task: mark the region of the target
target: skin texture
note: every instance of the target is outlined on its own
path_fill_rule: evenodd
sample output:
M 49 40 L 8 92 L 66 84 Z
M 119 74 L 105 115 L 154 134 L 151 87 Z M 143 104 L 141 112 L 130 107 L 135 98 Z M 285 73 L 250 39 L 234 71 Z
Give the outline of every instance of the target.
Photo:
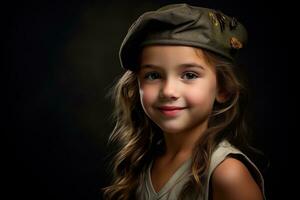
M 195 142 L 207 127 L 208 119 L 215 101 L 218 96 L 218 91 L 216 77 L 214 69 L 205 59 L 201 50 L 197 54 L 194 48 L 185 46 L 157 46 L 149 46 L 144 48 L 141 55 L 141 69 L 138 74 L 138 78 L 141 102 L 145 113 L 163 130 L 167 146 L 167 152 L 173 155 L 184 150 L 191 150 Z M 161 109 L 164 106 L 173 106 L 180 107 L 182 110 L 173 111 L 169 111 Z

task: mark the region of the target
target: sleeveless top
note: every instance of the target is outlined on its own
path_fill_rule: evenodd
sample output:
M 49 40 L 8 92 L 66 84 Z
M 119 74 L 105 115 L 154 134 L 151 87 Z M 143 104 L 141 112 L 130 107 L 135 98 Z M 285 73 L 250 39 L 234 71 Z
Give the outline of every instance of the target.
M 146 171 L 141 174 L 139 185 L 136 192 L 136 198 L 140 200 L 176 200 L 178 197 L 184 185 L 190 178 L 192 160 L 191 157 L 185 161 L 175 172 L 160 190 L 159 193 L 155 191 L 151 181 L 151 169 L 153 161 L 150 164 Z M 248 169 L 259 186 L 264 196 L 264 181 L 262 176 L 259 170 L 253 162 L 244 154 L 239 150 L 233 146 L 226 140 L 220 143 L 214 151 L 212 155 L 207 178 L 204 184 L 204 193 L 199 195 L 198 193 L 196 194 L 190 193 L 187 199 L 192 200 L 209 200 L 209 184 L 211 176 L 214 170 L 225 158 L 229 156 L 234 157 L 243 162 Z

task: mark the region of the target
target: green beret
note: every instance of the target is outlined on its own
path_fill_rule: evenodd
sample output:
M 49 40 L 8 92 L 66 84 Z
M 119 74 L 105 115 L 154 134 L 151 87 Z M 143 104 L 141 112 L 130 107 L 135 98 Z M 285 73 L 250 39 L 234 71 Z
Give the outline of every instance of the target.
M 226 15 L 219 11 L 202 7 L 191 6 L 187 4 L 173 4 L 162 7 L 155 11 L 149 11 L 140 16 L 130 27 L 127 34 L 122 43 L 120 48 L 119 55 L 121 65 L 124 69 L 128 69 L 134 71 L 138 65 L 138 57 L 141 50 L 145 45 L 182 45 L 196 47 L 208 50 L 224 57 L 233 62 L 239 49 L 243 48 L 247 40 L 247 32 L 243 25 L 234 18 Z

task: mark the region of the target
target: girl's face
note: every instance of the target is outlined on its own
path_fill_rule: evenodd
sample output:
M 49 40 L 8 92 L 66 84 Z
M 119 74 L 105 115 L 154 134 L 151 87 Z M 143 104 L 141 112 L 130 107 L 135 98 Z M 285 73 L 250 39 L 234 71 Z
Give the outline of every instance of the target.
M 212 110 L 214 102 L 217 97 L 218 90 L 216 76 L 214 68 L 205 58 L 202 50 L 184 46 L 174 46 L 157 45 L 153 46 L 148 46 L 143 49 L 141 55 L 140 70 L 138 73 L 138 80 L 141 103 L 146 114 L 166 133 L 177 133 L 196 129 L 207 126 L 208 118 Z

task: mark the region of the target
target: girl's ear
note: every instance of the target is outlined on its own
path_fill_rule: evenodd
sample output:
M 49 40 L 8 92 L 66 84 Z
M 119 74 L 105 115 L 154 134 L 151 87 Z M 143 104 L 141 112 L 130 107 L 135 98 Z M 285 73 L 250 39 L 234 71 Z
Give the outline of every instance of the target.
M 228 100 L 228 96 L 229 96 L 227 91 L 222 90 L 218 90 L 217 96 L 216 97 L 216 101 L 219 103 L 224 103 Z

